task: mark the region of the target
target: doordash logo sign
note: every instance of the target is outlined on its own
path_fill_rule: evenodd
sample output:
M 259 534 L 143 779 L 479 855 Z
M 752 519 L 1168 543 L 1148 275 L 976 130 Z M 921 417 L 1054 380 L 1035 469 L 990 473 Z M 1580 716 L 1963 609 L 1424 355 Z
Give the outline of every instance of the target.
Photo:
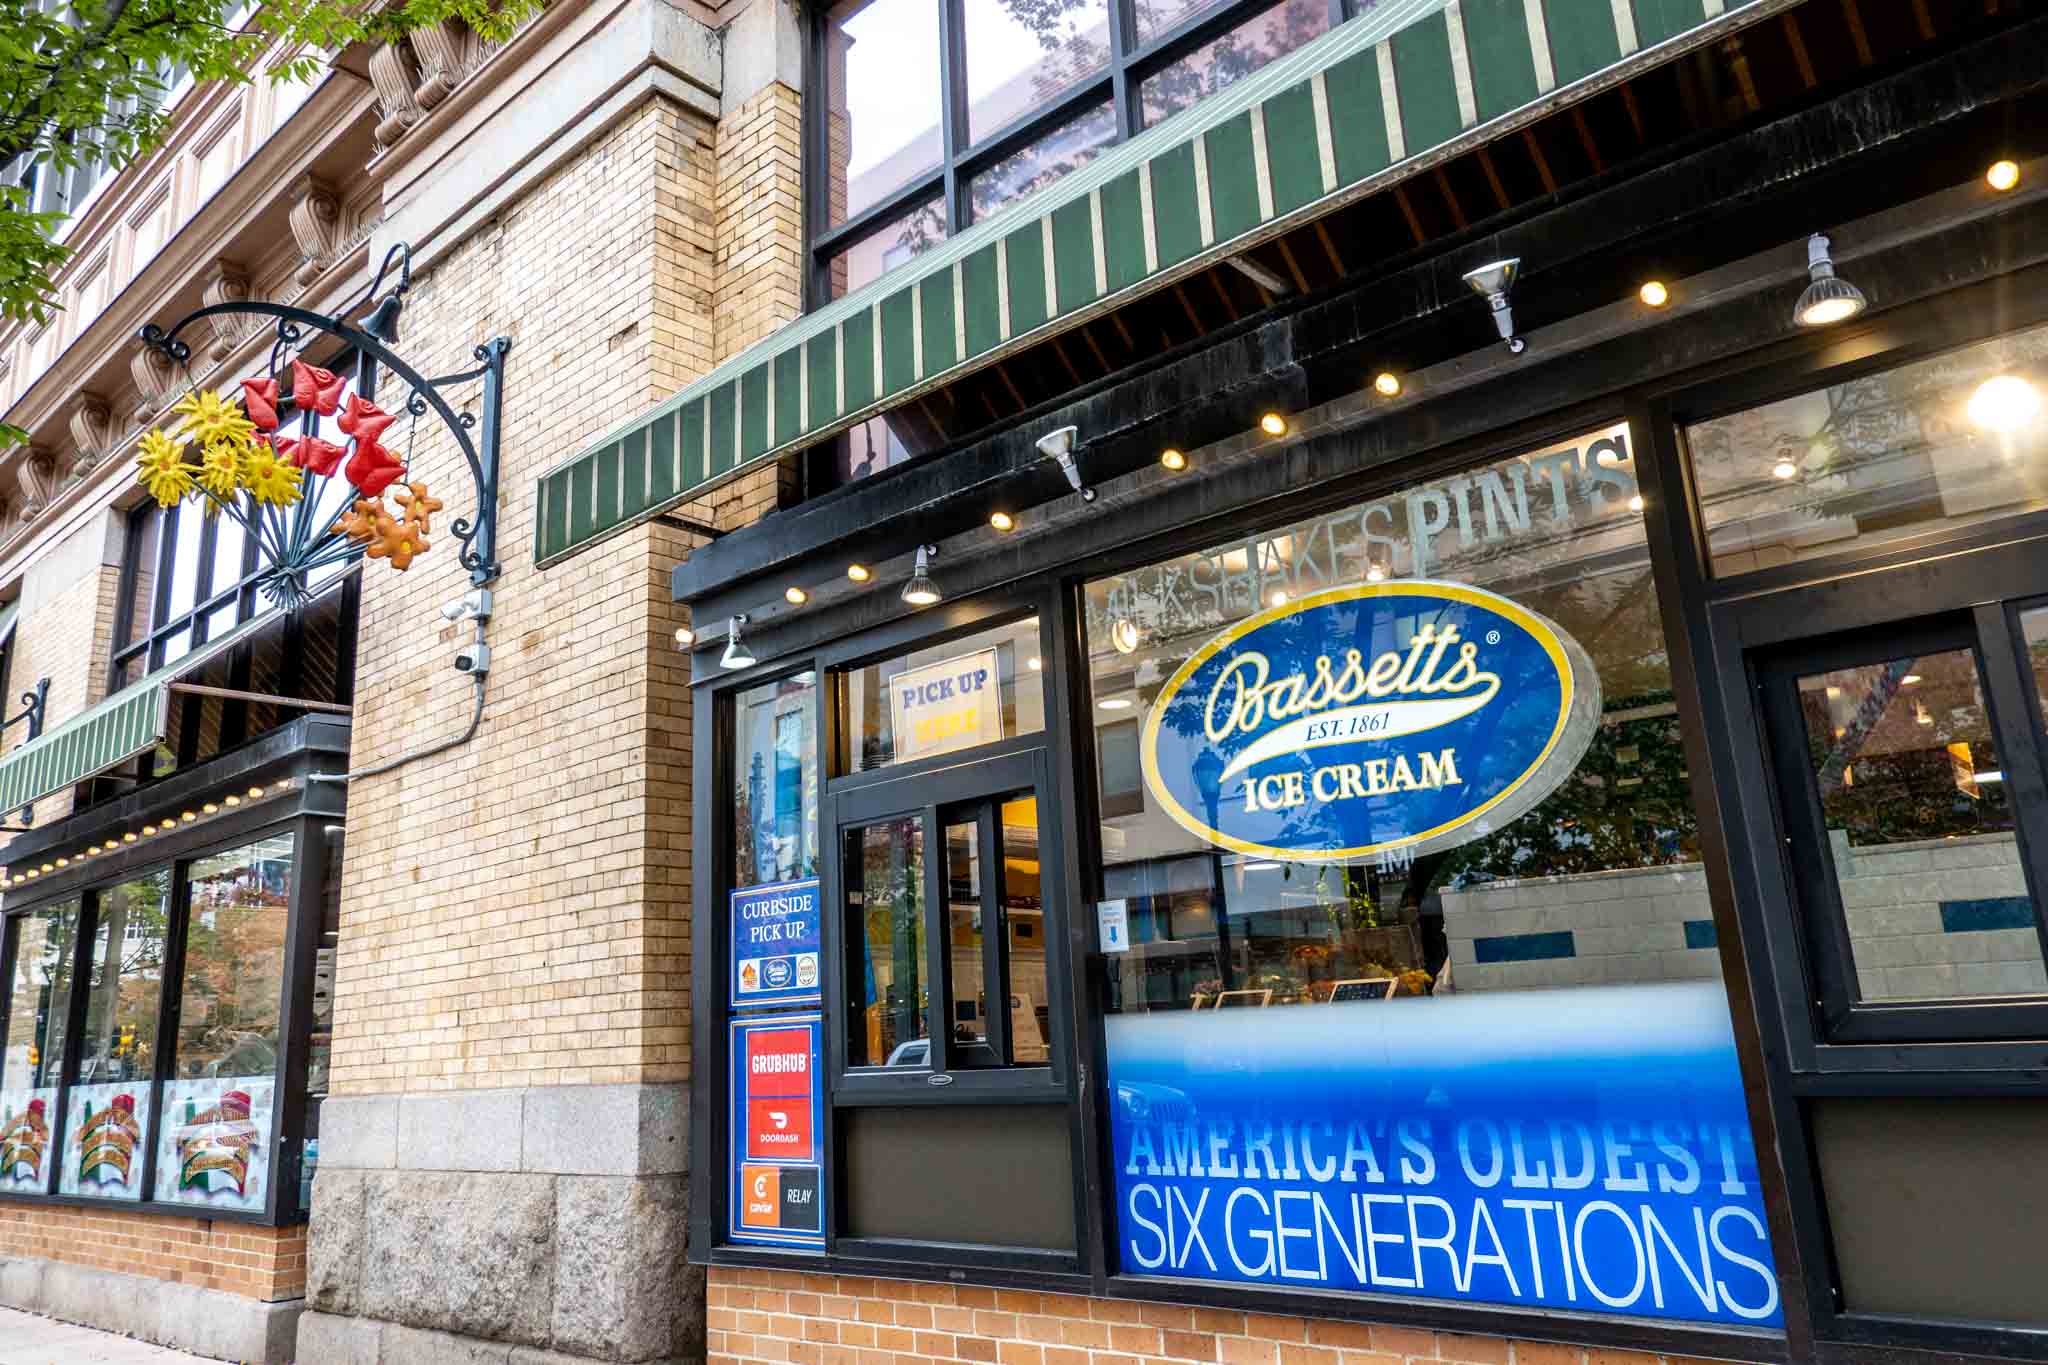
M 1602 703 L 1597 675 L 1583 649 L 1553 623 L 1507 598 L 1458 583 L 1406 581 L 1329 589 L 1236 623 L 1199 648 L 1166 683 L 1147 718 L 1141 751 L 1147 787 L 1173 819 L 1211 844 L 1243 852 L 1304 861 L 1346 860 L 1401 847 L 1421 852 L 1482 838 L 1534 807 L 1574 770 L 1597 728 Z

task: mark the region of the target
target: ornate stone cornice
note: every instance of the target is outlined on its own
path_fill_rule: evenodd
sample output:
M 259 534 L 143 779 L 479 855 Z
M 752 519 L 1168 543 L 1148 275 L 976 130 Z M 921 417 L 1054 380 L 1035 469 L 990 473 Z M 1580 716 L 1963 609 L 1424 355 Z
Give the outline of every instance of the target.
M 72 478 L 83 479 L 106 457 L 112 447 L 115 435 L 111 405 L 101 395 L 82 391 L 73 398 L 68 421 L 75 451 L 68 470 Z

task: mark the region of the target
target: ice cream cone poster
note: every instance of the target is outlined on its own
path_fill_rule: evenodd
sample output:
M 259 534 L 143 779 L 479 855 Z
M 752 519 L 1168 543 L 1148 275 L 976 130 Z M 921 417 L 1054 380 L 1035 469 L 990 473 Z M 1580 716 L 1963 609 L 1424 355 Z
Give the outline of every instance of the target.
M 140 1199 L 146 1141 L 147 1089 L 132 1082 L 73 1087 L 68 1096 L 64 1160 L 59 1175 L 59 1193 L 126 1199 Z
M 164 1201 L 240 1210 L 262 1210 L 266 1198 L 274 1120 L 274 1079 L 267 1076 L 172 1081 L 165 1085 L 158 1140 L 156 1198 Z
M 58 1090 L 53 1087 L 0 1093 L 0 1190 L 46 1192 L 48 1166 L 46 1162 L 51 1143 L 52 1118 Z

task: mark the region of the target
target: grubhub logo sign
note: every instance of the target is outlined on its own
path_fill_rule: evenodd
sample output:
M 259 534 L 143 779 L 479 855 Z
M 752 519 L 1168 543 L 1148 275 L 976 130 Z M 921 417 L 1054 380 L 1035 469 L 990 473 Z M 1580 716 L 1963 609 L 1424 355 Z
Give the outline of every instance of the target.
M 1422 853 L 1484 837 L 1533 808 L 1574 770 L 1596 731 L 1602 704 L 1598 677 L 1584 649 L 1546 618 L 1498 594 L 1459 584 L 1419 580 L 1332 588 L 1249 617 L 1204 643 L 1167 681 L 1148 714 L 1141 751 L 1147 787 L 1173 819 L 1212 845 L 1300 862 L 1350 860 L 1399 847 Z

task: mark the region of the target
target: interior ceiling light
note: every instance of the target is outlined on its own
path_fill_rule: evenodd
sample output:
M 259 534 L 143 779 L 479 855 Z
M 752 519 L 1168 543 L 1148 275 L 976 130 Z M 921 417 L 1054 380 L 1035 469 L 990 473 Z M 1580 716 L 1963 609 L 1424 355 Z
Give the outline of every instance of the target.
M 912 575 L 902 590 L 902 600 L 914 606 L 921 607 L 932 605 L 942 600 L 942 595 L 936 586 L 929 572 L 929 561 L 938 554 L 936 545 L 925 544 L 919 546 L 916 553 Z
M 1856 286 L 1836 275 L 1830 252 L 1830 241 L 1824 234 L 1814 234 L 1809 238 L 1808 247 L 1810 282 L 1795 304 L 1794 319 L 1798 325 L 1809 327 L 1826 326 L 1846 320 L 1859 314 L 1867 308 L 1867 299 Z
M 1114 647 L 1119 653 L 1127 655 L 1134 653 L 1141 643 L 1141 630 L 1135 622 L 1126 616 L 1114 622 L 1111 628 L 1111 641 Z
M 2001 159 L 1991 164 L 1986 173 L 1986 181 L 1992 189 L 2002 192 L 2015 188 L 2020 178 L 2020 168 L 2015 161 L 2008 159 Z
M 694 633 L 690 626 L 678 626 L 673 634 L 676 647 L 681 650 L 688 650 L 694 642 Z
M 1042 671 L 1043 666 L 1041 657 L 1037 655 L 1033 655 L 1028 658 L 1027 665 L 1031 671 Z
M 1798 465 L 1788 457 L 1781 456 L 1773 466 L 1771 472 L 1774 477 L 1781 480 L 1790 480 L 1798 474 Z
M 784 598 L 791 605 L 802 605 L 808 601 L 808 592 L 799 585 L 791 585 L 784 590 Z
M 871 580 L 872 574 L 868 567 L 859 563 L 851 563 L 846 570 L 846 575 L 849 580 L 856 583 L 865 583 Z
M 1641 495 L 1631 495 L 1627 506 L 1631 512 L 1641 513 L 1645 507 L 1645 501 Z
M 1274 588 L 1267 595 L 1268 606 L 1277 607 L 1286 604 L 1289 599 L 1288 593 L 1284 590 L 1279 588 Z
M 1082 477 L 1078 462 L 1078 428 L 1072 424 L 1053 430 L 1034 442 L 1041 453 L 1058 464 L 1073 490 L 1085 502 L 1094 502 L 1097 491 L 1086 484 Z
M 1967 413 L 1972 423 L 1981 429 L 2003 435 L 2009 435 L 2032 423 L 2040 415 L 2042 400 L 2036 386 L 2022 376 L 2005 372 L 1986 379 L 1976 389 L 1967 403 Z
M 1278 437 L 1286 435 L 1289 428 L 1286 418 L 1277 411 L 1270 411 L 1261 416 L 1259 423 L 1260 428 L 1267 436 Z
M 1131 708 L 1134 704 L 1130 698 L 1124 697 L 1113 697 L 1099 702 L 1100 709 L 1113 711 Z
M 1653 279 L 1645 282 L 1639 287 L 1638 296 L 1643 305 L 1653 308 L 1663 308 L 1669 301 L 1669 290 L 1663 282 Z
M 1176 448 L 1169 447 L 1160 454 L 1160 464 L 1171 472 L 1182 472 L 1188 467 L 1188 460 L 1184 453 Z
M 1378 563 L 1370 563 L 1366 571 L 1366 578 L 1368 582 L 1381 582 L 1385 577 L 1385 571 Z
M 1390 371 L 1383 371 L 1376 376 L 1373 382 L 1374 390 L 1384 397 L 1392 398 L 1398 396 L 1402 390 L 1402 383 L 1399 377 Z
M 757 660 L 742 638 L 742 628 L 750 618 L 743 613 L 730 616 L 728 622 L 727 643 L 720 660 L 721 665 L 724 669 L 737 671 L 754 666 Z
M 1515 332 L 1509 295 L 1519 272 L 1519 258 L 1508 258 L 1483 265 L 1465 273 L 1463 278 L 1472 290 L 1487 301 L 1500 337 L 1513 353 L 1520 354 L 1527 344 Z
M 998 532 L 1006 533 L 1015 529 L 1016 521 L 1013 515 L 1003 510 L 996 510 L 990 514 L 989 525 Z

